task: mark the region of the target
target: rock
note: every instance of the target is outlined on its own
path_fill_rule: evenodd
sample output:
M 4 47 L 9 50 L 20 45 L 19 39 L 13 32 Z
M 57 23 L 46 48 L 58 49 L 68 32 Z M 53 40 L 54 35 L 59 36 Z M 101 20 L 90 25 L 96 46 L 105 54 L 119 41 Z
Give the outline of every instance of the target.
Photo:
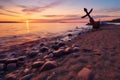
M 44 56 L 44 59 L 49 58 L 51 58 L 55 56 L 53 55 L 55 54 L 51 53 L 48 55 Z
M 7 55 L 3 54 L 0 54 L 0 59 L 4 59 Z
M 3 64 L 0 64 L 0 71 L 3 70 Z
M 26 75 L 19 80 L 31 80 L 31 79 L 33 76 L 33 74 L 30 74 Z
M 25 75 L 30 73 L 30 69 L 29 68 L 25 68 L 23 72 L 24 76 Z
M 40 50 L 40 52 L 45 53 L 43 52 L 48 52 L 49 49 L 46 47 L 42 47 Z
M 74 47 L 73 50 L 73 52 L 77 52 L 81 49 L 78 47 Z
M 40 43 L 40 47 L 42 47 L 46 45 L 44 43 Z
M 48 61 L 41 67 L 40 71 L 44 71 L 52 69 L 56 67 L 57 67 L 57 65 L 55 61 Z
M 94 78 L 94 74 L 93 76 L 92 70 L 86 67 L 84 68 L 78 72 L 78 78 L 82 80 L 93 80 Z
M 66 45 L 65 44 L 64 42 L 60 42 L 59 44 L 58 42 L 58 46 L 59 48 Z
M 81 56 L 77 53 L 72 53 L 75 58 Z
M 17 80 L 15 75 L 13 74 L 9 74 L 5 76 L 5 80 Z
M 37 61 L 32 64 L 32 68 L 37 68 L 41 67 L 44 63 L 44 61 Z
M 16 68 L 16 63 L 12 63 L 7 65 L 7 69 L 8 71 L 12 71 L 16 69 L 17 67 Z
M 68 37 L 71 37 L 74 36 L 70 33 L 69 32 Z
M 37 56 L 38 53 L 33 51 L 34 52 L 29 53 L 28 56 L 28 57 L 32 58 L 36 56 Z
M 90 49 L 82 49 L 83 52 L 88 52 L 88 53 L 93 51 Z
M 52 45 L 51 49 L 52 48 L 54 50 L 58 50 L 59 49 L 58 45 Z
M 68 54 L 73 52 L 72 48 L 68 47 L 65 49 L 66 54 L 67 53 Z
M 60 49 L 58 50 L 53 52 L 53 55 L 56 57 L 62 57 L 60 56 L 65 55 L 65 50 L 64 49 Z

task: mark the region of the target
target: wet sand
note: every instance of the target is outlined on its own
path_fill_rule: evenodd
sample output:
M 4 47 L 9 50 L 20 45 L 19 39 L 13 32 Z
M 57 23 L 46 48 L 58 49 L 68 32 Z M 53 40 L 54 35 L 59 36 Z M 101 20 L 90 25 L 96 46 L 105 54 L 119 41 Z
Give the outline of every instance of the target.
M 7 70 L 2 70 L 3 67 L 4 66 L 0 65 L 0 79 L 7 80 L 57 80 L 119 80 L 120 78 L 120 30 L 120 26 L 118 25 L 112 25 L 108 24 L 110 25 L 106 25 L 102 26 L 99 30 L 91 30 L 85 33 L 80 34 L 76 37 L 71 40 L 67 41 L 58 41 L 61 37 L 61 36 L 49 39 L 43 39 L 26 43 L 23 44 L 10 47 L 10 49 L 6 51 L 0 52 L 0 59 L 3 59 L 10 58 L 6 61 L 11 62 L 8 60 L 15 58 L 20 58 L 18 57 L 22 56 L 26 57 L 22 61 L 17 59 L 20 65 L 19 67 L 16 67 L 16 62 L 11 65 L 8 65 Z M 71 36 L 75 36 L 73 35 L 68 35 Z

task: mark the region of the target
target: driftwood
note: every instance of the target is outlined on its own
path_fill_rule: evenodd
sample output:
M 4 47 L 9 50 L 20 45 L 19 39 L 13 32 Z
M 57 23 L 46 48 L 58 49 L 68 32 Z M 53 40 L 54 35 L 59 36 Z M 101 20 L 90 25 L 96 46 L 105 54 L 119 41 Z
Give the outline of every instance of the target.
M 100 27 L 100 22 L 95 22 L 95 20 L 91 17 L 90 13 L 94 10 L 92 8 L 88 13 L 88 11 L 85 7 L 84 9 L 84 13 L 85 11 L 86 15 L 81 17 L 82 18 L 84 18 L 88 16 L 89 18 L 90 23 L 93 27 L 93 29 L 99 29 Z

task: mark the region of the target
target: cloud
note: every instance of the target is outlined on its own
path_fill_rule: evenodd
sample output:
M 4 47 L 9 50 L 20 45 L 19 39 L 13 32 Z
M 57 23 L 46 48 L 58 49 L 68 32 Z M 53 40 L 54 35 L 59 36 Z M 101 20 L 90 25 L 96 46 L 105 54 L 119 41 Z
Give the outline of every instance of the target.
M 0 15 L 12 16 L 17 17 L 19 16 L 16 15 L 5 13 L 0 12 Z
M 106 9 L 103 11 L 110 12 L 120 12 L 120 8 L 112 8 L 108 9 Z
M 36 6 L 29 6 L 19 5 L 19 7 L 23 8 L 22 11 L 28 14 L 39 12 L 45 11 L 46 10 L 52 7 L 54 7 L 60 4 L 62 1 L 57 1 L 53 2 L 49 4 L 42 7 Z
M 0 10 L 1 10 L 11 13 L 19 14 L 19 13 L 14 11 L 8 10 L 4 7 L 5 6 L 0 5 Z

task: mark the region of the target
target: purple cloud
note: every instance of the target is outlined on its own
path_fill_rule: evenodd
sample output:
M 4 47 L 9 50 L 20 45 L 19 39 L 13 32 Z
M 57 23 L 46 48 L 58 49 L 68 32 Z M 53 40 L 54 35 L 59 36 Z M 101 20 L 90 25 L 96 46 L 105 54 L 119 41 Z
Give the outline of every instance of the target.
M 19 13 L 14 11 L 8 10 L 4 7 L 5 6 L 0 5 L 0 10 L 1 10 L 11 13 L 19 14 Z
M 9 14 L 0 12 L 0 16 L 1 15 L 11 16 L 18 17 L 17 15 Z
M 19 7 L 23 8 L 22 11 L 28 14 L 34 13 L 37 12 L 41 12 L 49 8 L 59 5 L 62 1 L 55 1 L 57 2 L 53 2 L 49 4 L 42 7 L 36 6 L 29 6 L 19 5 Z

